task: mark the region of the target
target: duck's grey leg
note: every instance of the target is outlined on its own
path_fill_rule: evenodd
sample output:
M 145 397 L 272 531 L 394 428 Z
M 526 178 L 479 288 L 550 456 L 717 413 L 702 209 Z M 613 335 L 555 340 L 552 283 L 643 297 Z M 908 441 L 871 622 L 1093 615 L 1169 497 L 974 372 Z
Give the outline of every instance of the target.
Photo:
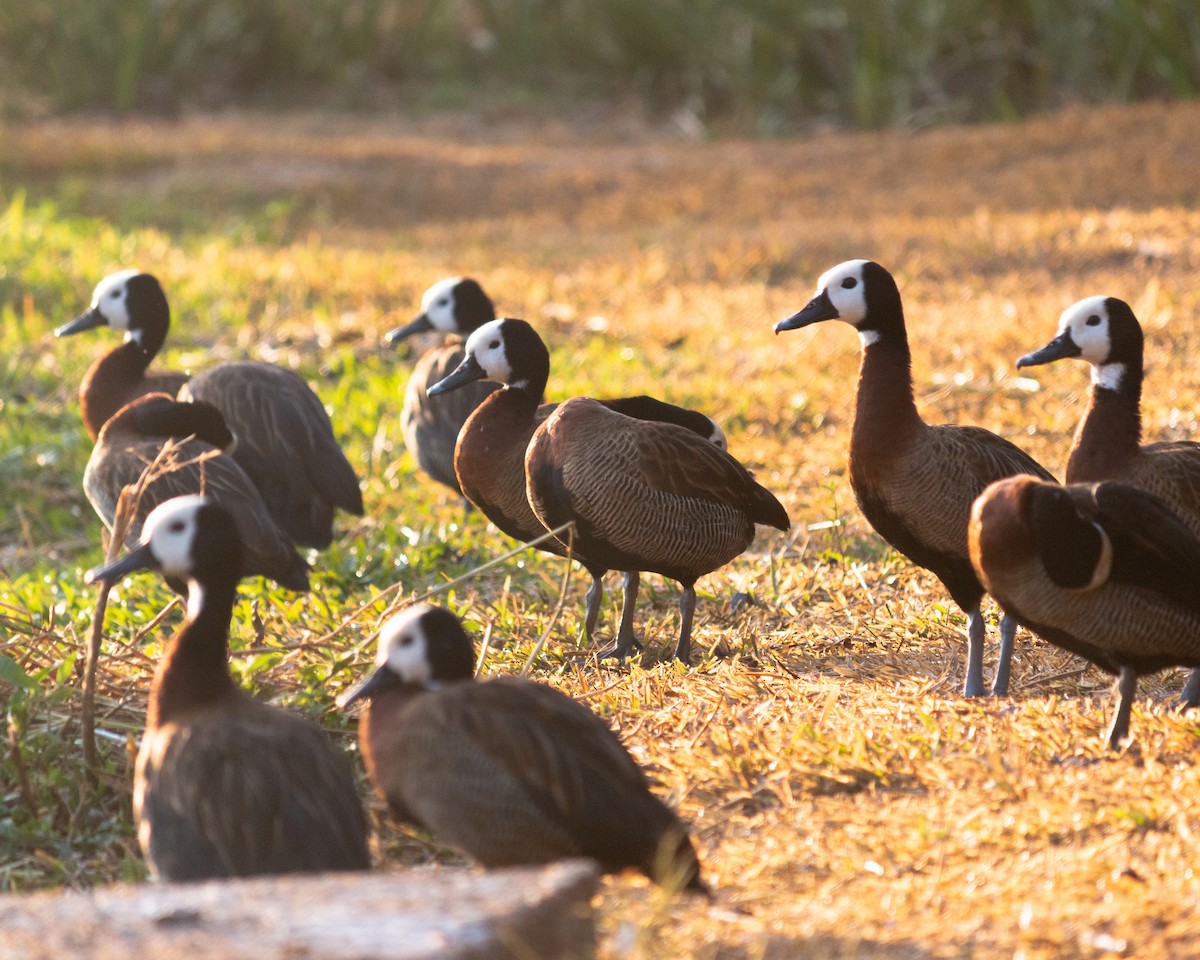
M 690 664 L 690 641 L 696 598 L 694 584 L 684 585 L 679 604 L 681 617 L 680 632 L 675 652 L 675 658 L 686 664 Z
M 975 609 L 967 612 L 968 625 L 967 640 L 967 669 L 963 692 L 966 697 L 984 696 L 986 692 L 983 680 L 983 662 L 985 631 L 985 623 L 980 610 L 977 606 Z
M 592 578 L 592 583 L 586 594 L 586 608 L 584 628 L 586 641 L 591 642 L 598 620 L 600 608 L 603 598 L 603 586 L 602 579 L 605 571 L 588 570 Z
M 1122 743 L 1128 735 L 1132 703 L 1136 692 L 1137 674 L 1133 668 L 1124 665 L 1120 671 L 1116 687 L 1119 697 L 1118 705 L 1107 734 L 1109 749 L 1119 749 Z
M 623 661 L 637 644 L 633 629 L 633 624 L 638 593 L 640 575 L 638 571 L 625 571 L 624 576 L 624 588 L 622 612 L 617 637 L 614 645 L 601 653 L 601 659 L 615 658 Z
M 1200 705 L 1200 668 L 1195 668 L 1191 673 L 1182 692 L 1178 706 L 1182 711 Z
M 1011 671 L 1011 662 L 1014 650 L 1017 622 L 1006 615 L 1002 615 L 999 623 L 1000 637 L 999 654 L 995 678 L 992 690 L 992 696 L 1008 696 Z

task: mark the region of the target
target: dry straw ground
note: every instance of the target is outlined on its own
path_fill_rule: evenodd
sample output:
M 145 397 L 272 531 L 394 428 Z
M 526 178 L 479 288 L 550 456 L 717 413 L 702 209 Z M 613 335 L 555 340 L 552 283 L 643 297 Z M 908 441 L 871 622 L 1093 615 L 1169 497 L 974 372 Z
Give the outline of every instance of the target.
M 885 133 L 822 133 L 790 141 L 692 142 L 602 116 L 565 122 L 446 120 L 398 123 L 232 117 L 153 124 L 72 121 L 4 130 L 6 165 L 36 187 L 68 193 L 80 210 L 162 230 L 130 251 L 177 290 L 266 314 L 261 324 L 223 342 L 236 353 L 268 333 L 281 356 L 349 343 L 362 371 L 405 365 L 376 346 L 380 332 L 409 316 L 424 285 L 449 272 L 479 276 L 506 313 L 536 321 L 555 348 L 551 394 L 650 392 L 703 407 L 727 425 L 731 448 L 790 509 L 792 533 L 763 535 L 743 558 L 701 581 L 695 644 L 713 653 L 686 673 L 667 663 L 601 668 L 572 657 L 581 604 L 568 603 L 537 673 L 603 712 L 693 827 L 717 903 L 669 900 L 633 877 L 607 881 L 599 903 L 603 957 L 1193 957 L 1200 934 L 1198 719 L 1171 712 L 1179 672 L 1142 684 L 1131 747 L 1110 756 L 1099 740 L 1110 706 L 1108 678 L 1021 632 L 1010 699 L 963 700 L 964 619 L 933 579 L 887 550 L 856 513 L 844 466 L 859 344 L 849 328 L 831 324 L 775 338 L 772 323 L 803 305 L 823 269 L 847 257 L 872 257 L 894 270 L 906 301 L 920 408 L 929 420 L 980 424 L 1013 439 L 1058 473 L 1086 396 L 1087 370 L 1067 362 L 1018 379 L 1013 359 L 1051 338 L 1061 308 L 1087 294 L 1129 299 L 1147 330 L 1146 436 L 1195 438 L 1200 372 L 1193 360 L 1200 303 L 1200 105 L 1149 106 L 1061 114 L 1016 125 Z M 347 441 L 368 468 L 368 519 L 346 529 L 368 555 L 390 529 L 499 555 L 508 545 L 474 516 L 460 530 L 456 505 L 399 459 L 398 394 L 385 399 L 372 434 Z M 549 621 L 562 564 L 514 560 L 455 587 L 454 602 L 480 628 L 493 624 L 487 673 L 517 668 Z M 254 611 L 269 629 L 300 631 L 311 641 L 267 663 L 264 690 L 312 703 L 295 671 L 366 639 L 380 606 L 328 638 L 341 619 L 319 597 L 294 603 L 271 594 Z M 121 646 L 142 623 L 118 631 L 106 670 L 112 727 L 137 726 L 152 647 Z M 657 582 L 643 594 L 638 623 L 653 650 L 674 638 L 676 589 Z M 271 213 L 238 242 L 205 241 L 205 230 L 251 206 Z M 406 862 L 428 861 L 430 849 L 390 830 L 380 846 Z M 80 293 L 116 263 L 73 260 Z M 438 572 L 398 567 L 403 593 L 418 593 Z M 237 625 L 243 658 L 266 649 L 246 618 Z M 375 572 L 373 586 L 351 594 L 344 615 L 394 578 Z M 45 342 L 55 358 L 98 348 Z M 96 558 L 65 551 L 66 576 Z M 17 639 L 37 662 L 38 632 Z M 755 603 L 733 610 L 733 593 L 752 593 Z

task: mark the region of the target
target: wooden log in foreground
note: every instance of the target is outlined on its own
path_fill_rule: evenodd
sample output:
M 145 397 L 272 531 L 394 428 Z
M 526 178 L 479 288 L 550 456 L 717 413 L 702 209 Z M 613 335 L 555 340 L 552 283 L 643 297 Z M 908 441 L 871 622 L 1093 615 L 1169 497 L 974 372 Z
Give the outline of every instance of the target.
M 122 885 L 82 892 L 0 896 L 0 956 L 8 960 L 127 960 L 131 957 L 180 957 L 189 960 L 471 960 L 512 957 L 528 960 L 585 960 L 594 954 L 594 931 L 591 901 L 599 879 L 591 861 L 568 861 L 541 868 L 524 868 L 483 873 L 455 868 L 418 868 L 400 872 L 274 877 L 186 884 Z

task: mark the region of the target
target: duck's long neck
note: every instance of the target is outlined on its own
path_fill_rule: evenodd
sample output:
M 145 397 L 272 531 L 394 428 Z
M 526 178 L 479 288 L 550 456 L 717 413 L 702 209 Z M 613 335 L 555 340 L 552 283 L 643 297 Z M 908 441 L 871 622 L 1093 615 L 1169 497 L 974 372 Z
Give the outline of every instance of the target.
M 544 392 L 548 376 L 548 369 L 545 374 L 505 385 L 502 389 L 495 392 L 484 401 L 484 405 L 492 405 L 492 415 L 498 418 L 502 416 L 511 423 L 523 424 L 527 421 L 532 424 L 537 410 L 544 400 Z
M 864 335 L 851 443 L 851 456 L 861 461 L 900 452 L 923 425 L 915 405 L 911 369 L 911 356 L 907 340 L 903 333 L 886 335 L 873 332 Z
M 1070 483 L 1088 483 L 1121 477 L 1139 450 L 1141 439 L 1140 397 L 1142 381 L 1142 367 L 1140 362 L 1093 367 L 1093 385 L 1088 409 L 1077 430 L 1068 463 L 1066 480 Z
M 103 426 L 112 415 L 137 394 L 144 379 L 146 370 L 156 351 L 148 352 L 133 340 L 127 340 L 96 360 L 84 376 L 80 390 L 81 409 L 86 429 L 94 442 Z
M 507 432 L 490 439 L 497 443 L 502 442 L 512 434 L 527 427 L 531 433 L 534 428 L 535 414 L 541 402 L 541 395 L 535 396 L 529 390 L 521 387 L 507 385 L 488 396 L 480 405 L 472 415 L 472 419 L 478 419 L 488 425 L 489 432 L 493 424 L 499 429 Z
M 506 387 L 507 392 L 515 392 L 521 395 L 524 402 L 534 410 L 544 402 L 544 395 L 549 376 L 549 366 L 548 359 L 544 369 L 539 368 L 533 374 Z
M 156 672 L 149 699 L 147 726 L 152 728 L 171 721 L 175 717 L 220 699 L 237 689 L 228 669 L 228 634 L 238 581 L 234 577 L 204 584 L 191 580 L 188 585 L 188 614 L 184 624 L 173 639 Z

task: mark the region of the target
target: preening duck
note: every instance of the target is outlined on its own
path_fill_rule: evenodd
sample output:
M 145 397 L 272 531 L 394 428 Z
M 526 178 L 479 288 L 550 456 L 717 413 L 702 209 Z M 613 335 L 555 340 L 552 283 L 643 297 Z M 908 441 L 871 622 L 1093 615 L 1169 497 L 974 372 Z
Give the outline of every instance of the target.
M 462 494 L 454 468 L 454 451 L 459 432 L 469 416 L 487 396 L 499 388 L 499 384 L 481 379 L 448 394 L 429 398 L 427 389 L 445 378 L 462 363 L 466 353 L 461 341 L 482 325 L 495 319 L 494 304 L 476 280 L 449 276 L 432 285 L 422 296 L 422 311 L 413 321 L 386 334 L 386 343 L 398 344 L 419 333 L 436 331 L 454 339 L 423 354 L 414 369 L 406 389 L 401 415 L 401 426 L 409 453 L 424 472 L 440 483 Z
M 106 276 L 97 286 L 88 312 L 55 330 L 62 337 L 106 325 L 125 332 L 126 340 L 93 363 L 83 380 L 80 393 L 83 418 L 90 436 L 95 440 L 106 421 L 128 402 L 148 392 L 163 391 L 184 400 L 203 400 L 218 408 L 238 442 L 234 457 L 261 493 L 277 524 L 295 543 L 320 549 L 331 543 L 333 514 L 336 507 L 361 516 L 364 510 L 356 476 L 333 436 L 332 426 L 322 404 L 303 379 L 294 372 L 267 363 L 243 361 L 220 363 L 192 377 L 173 373 L 147 377 L 145 371 L 166 340 L 171 315 L 165 293 L 156 277 L 130 269 Z
M 1084 657 L 1118 678 L 1119 703 L 1107 735 L 1109 746 L 1117 748 L 1128 734 L 1131 708 L 1139 675 L 1174 666 L 1200 667 L 1200 541 L 1162 500 L 1143 490 L 1117 481 L 1064 487 L 1022 475 L 992 484 L 973 506 L 970 527 L 971 559 L 980 580 L 1011 617 L 1053 644 Z
M 456 616 L 444 609 L 424 604 L 411 607 L 386 622 L 380 630 L 376 671 L 338 700 L 343 707 L 362 699 L 368 701 L 359 722 L 360 747 L 375 789 L 399 819 L 416 823 L 490 867 L 540 863 L 568 857 L 590 856 L 608 873 L 634 867 L 664 885 L 706 892 L 695 852 L 681 819 L 651 792 L 644 774 L 608 726 L 585 706 L 550 686 L 508 676 L 475 683 L 473 643 Z
M 366 821 L 349 763 L 321 729 L 307 719 L 255 700 L 236 685 L 228 670 L 228 631 L 242 563 L 239 531 L 230 512 L 200 496 L 186 496 L 163 503 L 148 516 L 139 546 L 109 565 L 89 572 L 88 581 L 114 581 L 138 570 L 151 569 L 188 584 L 187 619 L 167 646 L 151 684 L 146 725 L 135 769 L 134 808 L 140 846 L 153 873 L 163 880 L 182 881 L 234 876 L 369 868 Z
M 122 489 L 136 482 L 149 464 L 153 463 L 169 439 L 178 441 L 172 458 L 177 468 L 160 474 L 145 487 L 126 539 L 126 547 L 132 549 L 141 539 L 144 520 L 156 506 L 181 495 L 203 493 L 234 516 L 242 544 L 238 552 L 243 566 L 234 570 L 244 576 L 263 575 L 293 590 L 308 591 L 308 565 L 296 551 L 291 539 L 277 527 L 259 492 L 235 460 L 225 452 L 234 441 L 218 409 L 204 402 L 180 402 L 164 394 L 149 394 L 128 403 L 103 425 L 85 469 L 83 483 L 88 500 L 107 527 L 112 530 Z
M 983 678 L 984 621 L 980 610 L 984 590 L 970 563 L 967 535 L 971 504 L 987 485 L 1003 477 L 1025 473 L 1053 481 L 1053 476 L 1014 444 L 980 427 L 926 424 L 920 417 L 914 400 L 910 353 L 900 293 L 893 277 L 879 263 L 853 259 L 832 268 L 819 278 L 816 296 L 799 312 L 775 325 L 776 332 L 798 329 L 823 320 L 840 319 L 855 327 L 861 339 L 862 353 L 849 455 L 850 480 L 859 506 L 869 523 L 896 550 L 936 575 L 968 617 L 968 661 L 963 694 L 974 697 L 986 693 Z M 993 694 L 1007 695 L 1016 622 L 1004 616 L 1000 622 L 1001 642 Z
M 526 491 L 525 453 L 536 428 L 556 409 L 557 404 L 541 404 L 549 374 L 549 352 L 537 332 L 524 320 L 506 318 L 487 323 L 469 336 L 462 365 L 429 391 L 433 397 L 484 378 L 504 384 L 474 411 L 460 432 L 455 455 L 455 468 L 463 494 L 503 532 L 523 542 L 545 535 L 547 528 L 535 514 Z M 711 419 L 701 413 L 643 396 L 598 401 L 629 416 L 673 423 L 715 447 L 725 447 L 725 435 Z M 576 537 L 573 555 L 591 575 L 584 634 L 590 639 L 597 621 L 603 592 L 602 576 L 614 566 L 591 556 Z M 634 644 L 633 619 L 638 589 L 638 570 L 650 567 L 616 567 L 625 573 L 625 597 L 617 640 L 612 652 L 621 657 L 627 654 Z M 541 543 L 539 548 L 565 557 L 566 544 L 552 540 Z

